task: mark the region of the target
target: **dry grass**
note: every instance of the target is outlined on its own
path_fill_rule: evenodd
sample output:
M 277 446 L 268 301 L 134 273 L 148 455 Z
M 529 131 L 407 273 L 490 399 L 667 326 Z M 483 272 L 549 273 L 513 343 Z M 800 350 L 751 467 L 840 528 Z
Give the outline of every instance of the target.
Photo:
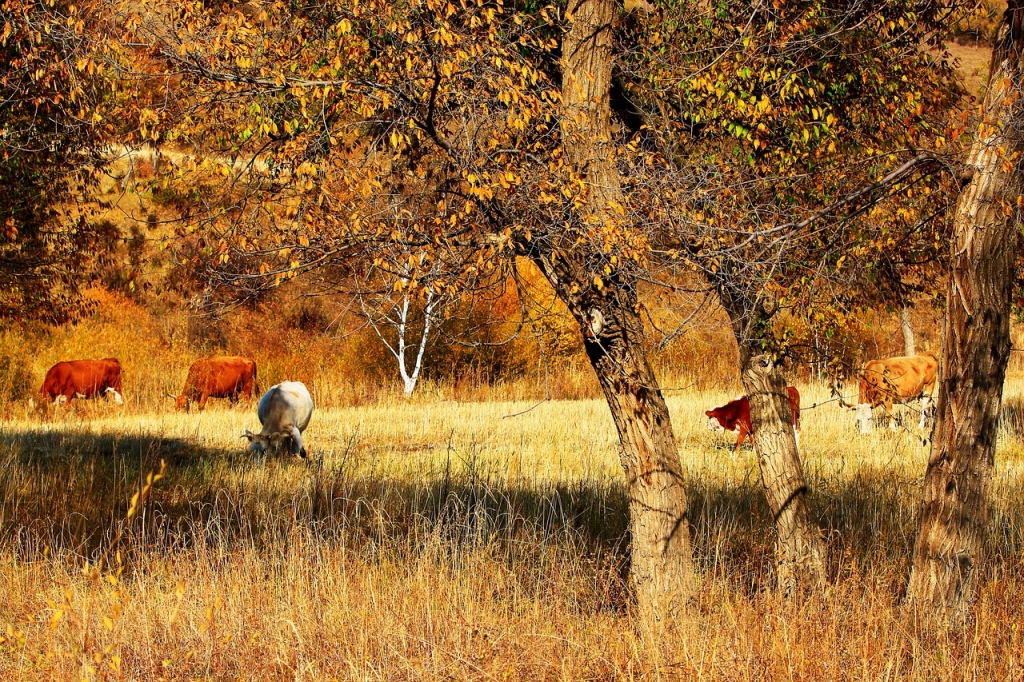
M 1014 428 L 1004 433 L 998 460 L 990 567 L 971 627 L 961 632 L 924 632 L 900 606 L 926 450 L 904 432 L 855 436 L 848 416 L 831 403 L 805 415 L 802 444 L 819 522 L 829 538 L 830 585 L 823 593 L 781 602 L 772 590 L 771 529 L 751 452 L 732 459 L 730 438 L 706 431 L 702 410 L 726 394 L 690 394 L 670 400 L 689 485 L 692 527 L 702 584 L 692 608 L 676 622 L 651 627 L 634 619 L 625 575 L 625 503 L 610 417 L 600 401 L 550 402 L 514 418 L 528 403 L 415 402 L 317 411 L 307 435 L 316 463 L 271 458 L 263 468 L 248 460 L 236 435 L 256 421 L 251 409 L 215 409 L 202 414 L 120 412 L 102 405 L 47 422 L 13 420 L 0 429 L 0 595 L 0 679 L 694 679 L 1022 679 L 1022 557 L 1024 449 Z M 84 557 L 99 555 L 123 521 L 127 500 L 162 457 L 169 470 L 119 546 L 125 563 L 118 579 L 94 580 L 82 573 Z

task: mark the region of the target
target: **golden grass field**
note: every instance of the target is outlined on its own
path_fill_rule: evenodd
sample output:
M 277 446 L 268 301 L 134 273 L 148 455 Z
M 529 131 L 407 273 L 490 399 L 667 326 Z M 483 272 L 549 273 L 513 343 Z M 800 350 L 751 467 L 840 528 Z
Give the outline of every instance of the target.
M 822 592 L 783 601 L 772 588 L 772 529 L 751 450 L 732 458 L 733 435 L 708 432 L 702 410 L 733 397 L 722 393 L 695 393 L 669 398 L 688 483 L 695 554 L 702 584 L 690 610 L 671 623 L 650 624 L 635 618 L 626 581 L 626 505 L 612 422 L 603 401 L 564 401 L 533 404 L 504 402 L 458 403 L 426 398 L 316 411 L 305 438 L 314 462 L 272 456 L 262 467 L 248 458 L 238 434 L 257 424 L 253 405 L 186 414 L 94 403 L 46 419 L 33 414 L 0 426 L 0 680 L 265 680 L 608 680 L 1019 680 L 1024 678 L 1024 447 L 1017 428 L 1003 428 L 994 483 L 989 567 L 970 627 L 956 631 L 925 630 L 899 603 L 906 578 L 927 448 L 905 431 L 856 435 L 851 416 L 832 403 L 804 413 L 801 446 L 817 519 L 829 543 L 829 583 Z M 168 466 L 142 511 L 126 524 L 127 501 L 162 458 Z M 99 579 L 82 572 L 86 557 L 97 558 L 121 527 L 124 535 Z M 804 406 L 828 398 L 827 391 L 804 388 Z

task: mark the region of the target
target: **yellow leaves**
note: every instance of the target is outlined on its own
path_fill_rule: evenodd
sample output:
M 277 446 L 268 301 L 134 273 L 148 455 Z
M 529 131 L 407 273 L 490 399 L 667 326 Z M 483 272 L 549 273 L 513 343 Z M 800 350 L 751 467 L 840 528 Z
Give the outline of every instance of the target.
M 155 483 L 164 477 L 166 469 L 166 464 L 165 460 L 161 459 L 159 470 L 155 472 L 151 471 L 147 476 L 146 482 L 142 489 L 132 496 L 126 516 L 130 520 L 138 511 L 140 503 L 144 502 L 150 493 Z
M 397 150 L 401 149 L 409 145 L 410 139 L 406 134 L 394 129 L 389 137 L 389 141 L 392 147 Z
M 95 71 L 97 66 L 91 57 L 83 57 L 76 62 L 75 67 L 80 72 L 85 72 L 92 76 Z

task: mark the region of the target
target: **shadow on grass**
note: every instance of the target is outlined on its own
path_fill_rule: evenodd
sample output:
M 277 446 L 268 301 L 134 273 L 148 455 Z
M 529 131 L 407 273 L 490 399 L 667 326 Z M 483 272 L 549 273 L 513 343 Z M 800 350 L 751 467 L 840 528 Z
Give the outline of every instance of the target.
M 125 544 L 133 552 L 203 551 L 220 558 L 245 548 L 287 556 L 297 541 L 342 546 L 365 559 L 414 557 L 430 551 L 456 562 L 464 552 L 485 550 L 515 571 L 543 572 L 557 555 L 576 557 L 604 580 L 608 604 L 622 603 L 628 557 L 627 500 L 622 482 L 605 479 L 556 484 L 505 478 L 466 454 L 456 474 L 446 467 L 404 476 L 361 471 L 346 454 L 328 465 L 282 457 L 255 464 L 240 446 L 237 450 L 209 448 L 182 439 L 69 432 L 22 432 L 0 431 L 0 548 L 28 561 L 40 557 L 44 551 L 94 557 L 124 523 L 128 501 L 163 458 L 169 464 L 165 480 L 160 481 L 142 513 L 132 521 Z M 905 579 L 916 528 L 918 484 L 893 473 L 867 469 L 842 476 L 811 478 L 812 504 L 828 542 L 830 571 L 836 576 L 864 570 L 899 591 Z M 756 592 L 772 586 L 773 528 L 757 475 L 739 481 L 710 485 L 694 479 L 687 482 L 696 562 L 703 573 L 723 578 L 744 592 Z M 1021 563 L 1024 494 L 1010 494 L 1013 505 L 993 510 L 995 564 Z

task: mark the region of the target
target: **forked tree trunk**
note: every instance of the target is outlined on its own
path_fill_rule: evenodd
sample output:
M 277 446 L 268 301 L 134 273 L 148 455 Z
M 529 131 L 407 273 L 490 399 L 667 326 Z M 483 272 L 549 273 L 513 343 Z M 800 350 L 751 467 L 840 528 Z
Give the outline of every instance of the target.
M 902 305 L 900 312 L 900 325 L 903 338 L 904 356 L 912 356 L 916 355 L 915 340 L 914 331 L 910 314 L 910 308 L 906 305 Z
M 631 540 L 631 578 L 642 613 L 663 618 L 680 607 L 693 591 L 693 572 L 685 490 L 668 410 L 642 346 L 643 326 L 638 314 L 636 284 L 613 274 L 599 285 L 587 266 L 588 258 L 549 258 L 550 253 L 537 251 L 531 255 L 581 326 L 588 356 L 597 374 L 618 431 L 629 499 Z M 575 172 L 586 182 L 587 199 L 582 218 L 587 223 L 604 226 L 615 214 L 612 207 L 624 204 L 610 122 L 610 84 L 614 57 L 611 30 L 617 5 L 611 0 L 571 0 L 567 9 L 568 29 L 562 41 L 562 135 L 567 157 Z
M 791 594 L 798 585 L 815 585 L 824 579 L 825 554 L 822 538 L 811 517 L 808 489 L 797 446 L 785 380 L 772 355 L 764 350 L 763 340 L 769 318 L 759 316 L 763 301 L 729 289 L 727 285 L 719 287 L 720 298 L 731 319 L 740 354 L 741 378 L 749 403 L 753 441 L 766 498 L 774 519 L 776 533 L 775 558 L 779 590 L 784 594 Z
M 1019 156 L 1021 149 L 1021 82 L 1024 12 L 1021 0 L 1011 0 L 1001 23 L 993 53 L 989 86 L 983 102 L 983 117 L 966 165 L 971 181 L 962 191 L 956 210 L 940 372 L 940 382 L 932 447 L 923 487 L 920 523 L 908 593 L 910 602 L 951 623 L 963 620 L 977 587 L 989 519 L 989 492 L 1004 378 L 1011 347 L 1009 332 L 1011 292 L 1017 246 L 1017 229 L 1014 213 L 1020 190 Z

